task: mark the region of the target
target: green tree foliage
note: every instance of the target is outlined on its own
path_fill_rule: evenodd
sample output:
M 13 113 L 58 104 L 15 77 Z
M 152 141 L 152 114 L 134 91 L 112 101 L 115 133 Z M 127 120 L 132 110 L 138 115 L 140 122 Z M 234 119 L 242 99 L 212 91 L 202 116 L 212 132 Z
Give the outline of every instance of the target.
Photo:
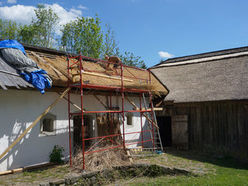
M 119 56 L 122 61 L 125 65 L 131 66 L 135 66 L 141 68 L 145 68 L 143 69 L 147 68 L 144 62 L 144 60 L 142 60 L 140 56 L 135 56 L 133 52 L 131 52 L 125 51 L 124 54 L 120 54 Z
M 76 53 L 81 53 L 83 55 L 90 57 L 99 58 L 99 57 L 104 58 L 105 55 L 112 56 L 112 55 L 119 56 L 123 63 L 127 65 L 134 66 L 141 68 L 147 68 L 144 62 L 140 56 L 135 56 L 134 53 L 126 51 L 122 55 L 114 36 L 114 33 L 109 25 L 106 25 L 106 32 L 104 33 L 100 25 L 100 21 L 98 17 L 94 18 L 86 18 L 82 17 L 65 25 L 62 30 L 63 35 L 62 36 L 61 42 L 67 52 Z
M 140 56 L 135 56 L 133 52 L 128 51 L 121 53 L 114 35 L 113 31 L 109 25 L 105 25 L 105 29 L 102 29 L 101 22 L 98 17 L 82 17 L 70 22 L 63 26 L 62 30 L 62 36 L 56 35 L 55 32 L 59 20 L 58 16 L 51 8 L 47 8 L 43 5 L 38 5 L 35 11 L 36 17 L 32 19 L 31 24 L 27 25 L 18 25 L 13 21 L 4 20 L 0 19 L 0 39 L 16 39 L 24 43 L 37 46 L 52 48 L 59 48 L 71 53 L 80 53 L 85 56 L 96 58 L 104 58 L 105 55 L 112 56 L 117 56 L 121 59 L 124 64 L 132 66 L 136 66 L 142 68 L 147 68 L 144 62 Z M 59 39 L 60 40 L 58 46 L 54 43 Z
M 50 48 L 55 48 L 55 29 L 58 23 L 59 18 L 55 12 L 49 7 L 50 8 L 45 8 L 44 5 L 39 4 L 35 10 L 34 9 L 36 17 L 37 18 L 33 18 L 31 24 L 27 25 L 21 25 L 19 30 L 18 39 L 22 42 L 28 44 L 33 45 Z
M 118 51 L 118 45 L 115 39 L 114 32 L 109 25 L 106 25 L 106 33 L 103 35 L 105 35 L 104 40 L 103 50 L 103 54 L 102 58 L 103 57 L 106 55 L 110 56 L 115 55 L 117 55 Z
M 100 21 L 98 17 L 93 18 L 89 18 L 81 17 L 76 20 L 66 24 L 63 28 L 62 31 L 62 36 L 61 40 L 62 46 L 64 46 L 68 52 L 76 53 L 80 53 L 83 55 L 90 57 L 99 58 L 102 52 L 103 48 L 103 35 L 100 24 Z
M 35 32 L 36 33 L 35 29 L 33 25 L 21 25 L 19 31 L 18 36 L 18 40 L 26 44 L 35 45 L 36 45 L 35 38 L 34 40 L 35 36 Z
M 31 25 L 30 24 L 30 28 L 27 29 L 28 32 L 31 31 L 33 35 L 33 42 L 37 45 L 44 47 L 52 47 L 54 46 L 53 41 L 54 43 L 55 34 L 55 30 L 57 23 L 58 25 L 59 18 L 57 14 L 49 7 L 50 8 L 45 8 L 44 5 L 39 4 L 37 9 L 35 9 L 35 11 L 36 19 L 33 19 Z
M 7 20 L 0 19 L 0 39 L 16 39 L 18 37 L 19 27 L 15 21 Z

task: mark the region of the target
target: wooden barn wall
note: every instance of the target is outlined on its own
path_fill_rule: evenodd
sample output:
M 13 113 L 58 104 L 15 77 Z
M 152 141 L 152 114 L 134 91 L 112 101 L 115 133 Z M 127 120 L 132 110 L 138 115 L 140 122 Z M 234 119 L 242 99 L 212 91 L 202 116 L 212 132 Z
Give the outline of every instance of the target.
M 242 101 L 224 101 L 212 102 L 190 103 L 180 103 L 175 104 L 167 109 L 166 115 L 171 115 L 173 118 L 173 115 L 188 115 L 189 148 L 191 149 L 217 153 L 224 155 L 230 155 L 239 158 L 248 160 L 248 100 L 244 100 Z

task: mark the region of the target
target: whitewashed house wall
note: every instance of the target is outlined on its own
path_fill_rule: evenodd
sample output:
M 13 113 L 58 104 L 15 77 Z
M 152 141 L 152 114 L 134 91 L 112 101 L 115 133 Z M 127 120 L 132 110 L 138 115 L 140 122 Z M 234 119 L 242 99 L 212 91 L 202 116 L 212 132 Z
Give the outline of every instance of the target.
M 55 145 L 61 145 L 65 150 L 64 154 L 67 158 L 69 154 L 69 145 L 68 141 L 69 137 L 68 128 L 67 100 L 61 99 L 59 103 L 49 112 L 56 116 L 55 128 L 56 130 L 54 135 L 42 135 L 40 132 L 40 124 L 37 124 L 4 158 L 0 160 L 0 171 L 2 171 L 48 162 L 49 160 L 49 155 Z M 44 111 L 59 95 L 54 92 L 47 92 L 42 96 L 38 91 L 9 89 L 10 90 L 0 90 L 0 154 Z M 86 95 L 84 98 L 84 107 L 88 110 L 106 110 L 92 95 Z M 141 130 L 140 119 L 140 113 L 133 113 L 133 125 L 129 126 L 125 123 L 126 132 L 133 132 Z M 140 133 L 138 134 L 126 135 L 126 140 L 131 142 L 140 138 Z M 113 106 L 119 106 L 121 109 L 121 99 L 119 98 L 113 97 Z M 80 96 L 74 94 L 71 99 L 71 101 L 80 105 Z M 125 110 L 132 110 L 133 107 L 125 100 Z M 139 106 L 139 97 L 132 97 L 131 99 Z M 143 129 L 146 129 L 145 125 L 147 125 L 145 118 L 143 116 Z M 79 112 L 75 107 L 71 106 L 72 112 Z M 103 96 L 99 96 L 104 102 L 106 98 Z M 93 124 L 95 125 L 96 122 L 93 116 Z M 121 126 L 121 132 L 122 130 L 122 124 Z M 132 147 L 137 145 L 133 145 Z

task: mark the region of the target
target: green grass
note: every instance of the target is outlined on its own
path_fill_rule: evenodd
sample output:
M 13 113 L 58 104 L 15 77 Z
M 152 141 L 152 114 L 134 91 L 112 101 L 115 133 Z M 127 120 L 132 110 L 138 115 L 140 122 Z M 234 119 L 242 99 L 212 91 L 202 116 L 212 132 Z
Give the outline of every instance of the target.
M 164 165 L 172 168 L 176 168 L 185 169 L 194 174 L 189 175 L 179 175 L 171 176 L 167 175 L 158 177 L 137 177 L 133 178 L 130 176 L 116 181 L 111 185 L 225 185 L 223 186 L 230 185 L 248 185 L 248 165 L 243 163 L 238 162 L 231 158 L 226 157 L 216 158 L 210 156 L 206 154 L 201 154 L 193 152 L 182 152 L 172 151 L 165 154 L 152 156 L 153 157 L 145 157 L 134 160 L 137 163 L 147 163 Z M 65 178 L 66 175 L 72 171 L 68 165 L 59 165 L 48 169 L 38 170 L 3 176 L 0 176 L 0 185 L 23 183 L 22 184 L 28 183 L 32 183 L 37 184 L 43 181 L 53 180 L 56 178 Z M 107 179 L 103 179 L 101 183 L 112 183 Z
M 129 185 L 226 185 L 248 185 L 248 165 L 238 162 L 231 158 L 227 158 L 223 157 L 218 159 L 205 155 L 186 152 L 174 152 L 170 154 L 166 154 L 150 158 L 144 158 L 139 161 L 144 162 L 156 163 L 166 165 L 172 167 L 183 168 L 190 171 L 194 173 L 194 176 L 184 176 L 180 175 L 176 176 L 164 176 L 152 178 L 144 177 L 136 178 L 131 180 L 125 181 L 119 181 L 114 184 Z
M 27 171 L 20 173 L 7 175 L 3 176 L 0 176 L 0 185 L 10 185 L 20 183 L 35 183 L 35 185 L 45 180 L 53 180 L 59 178 L 64 178 L 66 174 L 67 174 L 72 170 L 70 170 L 68 165 L 58 165 L 60 166 L 56 166 L 41 170 Z
M 143 178 L 138 178 L 127 184 L 132 185 L 240 185 L 248 185 L 248 176 L 247 171 L 239 171 L 234 169 L 228 170 L 221 168 L 219 168 L 216 175 L 207 175 L 195 177 L 191 176 L 166 176 L 154 178 L 147 178 L 141 177 Z

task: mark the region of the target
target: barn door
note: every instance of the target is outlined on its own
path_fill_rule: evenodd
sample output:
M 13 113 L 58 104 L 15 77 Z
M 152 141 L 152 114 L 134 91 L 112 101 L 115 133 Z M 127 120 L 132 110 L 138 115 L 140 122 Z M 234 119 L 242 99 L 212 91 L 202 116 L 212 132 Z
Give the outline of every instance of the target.
M 172 145 L 177 148 L 179 149 L 183 149 L 187 150 L 188 148 L 188 119 L 187 115 L 176 115 L 172 117 Z

